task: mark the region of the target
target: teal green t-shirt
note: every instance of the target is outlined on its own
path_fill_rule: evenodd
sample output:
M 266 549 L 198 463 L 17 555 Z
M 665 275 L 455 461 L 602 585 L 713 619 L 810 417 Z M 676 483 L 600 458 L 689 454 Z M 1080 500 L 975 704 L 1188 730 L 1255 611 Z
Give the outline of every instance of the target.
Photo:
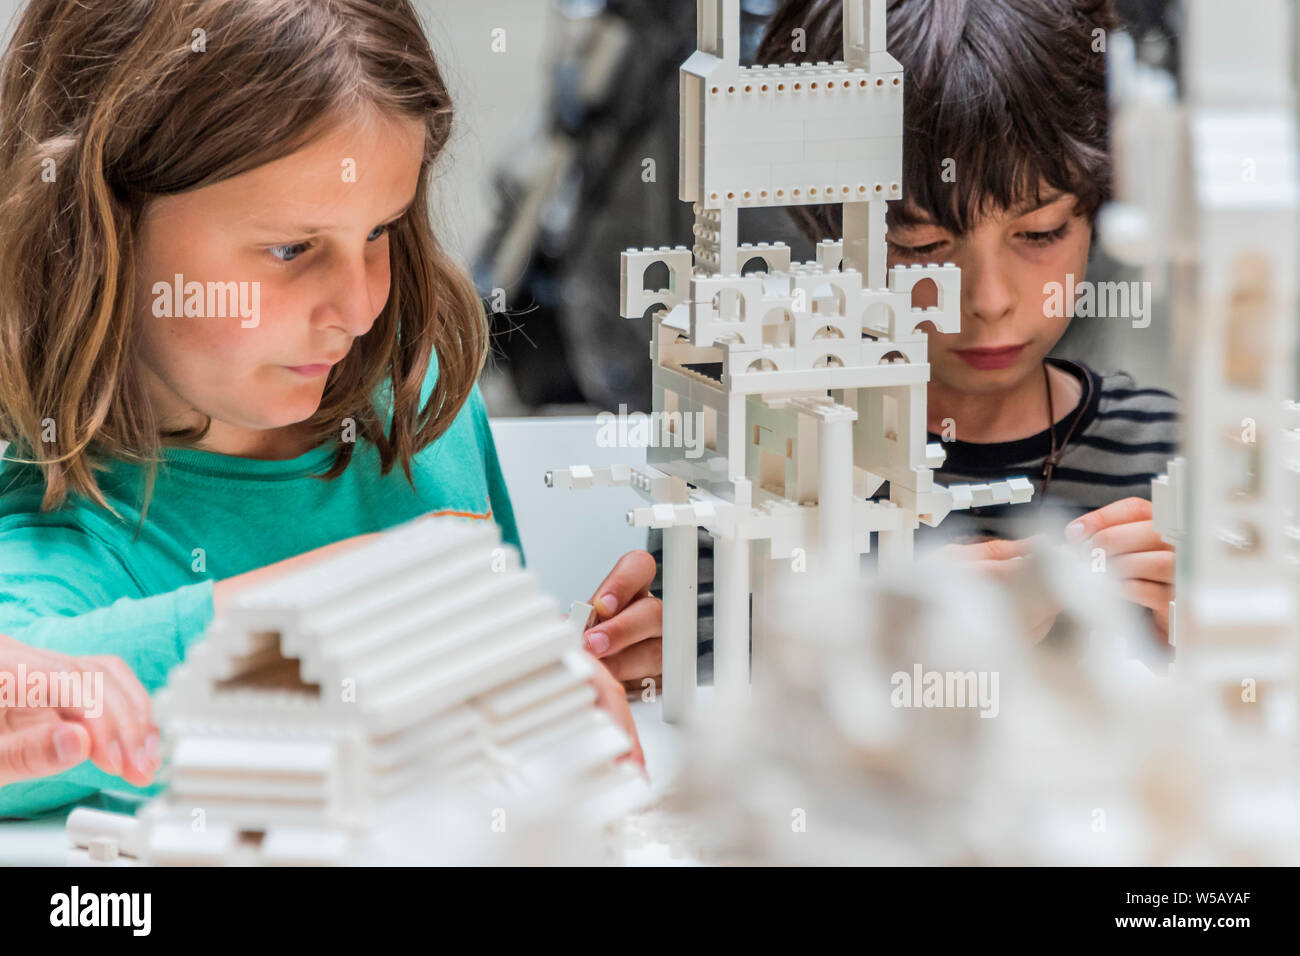
M 519 548 L 518 533 L 481 396 L 477 386 L 447 432 L 413 458 L 411 483 L 399 465 L 381 477 L 376 446 L 359 438 L 350 466 L 334 480 L 320 480 L 335 456 L 332 442 L 288 461 L 253 460 L 188 449 L 164 449 L 143 527 L 140 522 L 144 467 L 113 461 L 99 478 L 101 488 L 121 519 L 85 498 L 71 498 L 65 508 L 41 514 L 42 478 L 36 469 L 11 462 L 0 465 L 0 632 L 31 645 L 74 655 L 115 655 L 125 659 L 149 692 L 159 690 L 213 618 L 212 583 L 343 539 L 387 528 L 432 513 L 452 513 L 469 519 L 496 520 L 504 540 Z M 0 787 L 0 817 L 32 816 L 82 799 L 104 789 L 148 794 L 159 788 L 138 789 L 87 762 L 59 775 Z

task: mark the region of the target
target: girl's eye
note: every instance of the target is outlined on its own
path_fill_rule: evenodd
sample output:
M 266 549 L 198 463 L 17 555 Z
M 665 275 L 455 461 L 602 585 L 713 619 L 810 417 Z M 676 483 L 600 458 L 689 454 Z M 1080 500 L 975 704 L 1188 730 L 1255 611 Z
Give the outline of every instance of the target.
M 297 244 L 275 246 L 268 249 L 271 255 L 283 262 L 290 262 L 312 247 L 310 243 L 295 243 Z M 392 223 L 377 226 L 367 237 L 367 242 L 373 242 L 384 236 L 391 227 Z
M 897 243 L 891 240 L 887 240 L 888 247 L 900 256 L 914 258 L 926 257 L 935 253 L 945 245 L 945 239 L 918 246 L 908 246 Z
M 284 262 L 288 262 L 294 259 L 309 248 L 309 244 L 305 243 L 297 243 L 297 244 L 277 246 L 271 247 L 268 251 L 276 258 Z
M 1048 231 L 1027 231 L 1022 234 L 1031 245 L 1040 246 L 1049 245 L 1063 237 L 1068 230 L 1069 220 L 1055 229 Z

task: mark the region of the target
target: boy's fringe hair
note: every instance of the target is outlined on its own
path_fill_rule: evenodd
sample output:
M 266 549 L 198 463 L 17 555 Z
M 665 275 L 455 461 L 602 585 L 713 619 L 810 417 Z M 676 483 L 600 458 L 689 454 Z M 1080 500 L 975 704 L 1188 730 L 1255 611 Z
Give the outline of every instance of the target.
M 209 426 L 165 434 L 140 385 L 136 363 L 135 232 L 149 199 L 212 185 L 292 153 L 367 108 L 423 121 L 428 132 L 415 203 L 390 231 L 391 291 L 383 311 L 359 344 L 331 371 L 319 410 L 305 424 L 319 443 L 336 439 L 336 457 L 325 477 L 334 478 L 348 466 L 355 444 L 339 440 L 343 418 L 353 418 L 358 433 L 376 445 L 385 475 L 399 462 L 410 481 L 412 456 L 445 432 L 469 396 L 485 359 L 487 326 L 482 303 L 469 277 L 446 254 L 433 234 L 427 206 L 430 170 L 448 140 L 454 109 L 417 15 L 408 0 L 31 0 L 0 63 L 0 438 L 13 443 L 8 455 L 40 466 L 45 482 L 42 509 L 58 508 L 73 493 L 109 507 L 94 477 L 97 461 L 116 458 L 149 464 L 149 488 L 162 444 L 194 444 Z M 392 422 L 388 430 L 371 397 L 385 381 L 391 385 Z M 438 381 L 426 406 L 418 407 L 432 352 L 436 352 Z
M 887 49 L 904 67 L 903 191 L 906 199 L 944 229 L 960 236 L 989 208 L 1007 209 L 1038 198 L 1041 183 L 1078 197 L 1077 212 L 1091 219 L 1112 193 L 1112 171 L 1108 143 L 1109 109 L 1106 96 L 1106 57 L 1098 45 L 1117 24 L 1112 0 L 889 0 L 887 7 Z M 787 0 L 769 22 L 755 59 L 760 64 L 842 60 L 841 0 Z M 789 210 L 802 232 L 815 241 L 842 236 L 840 206 L 808 205 Z M 889 223 L 908 225 L 907 205 L 894 201 L 889 208 Z M 805 30 L 806 53 L 792 50 L 792 30 Z M 945 160 L 951 160 L 956 179 L 944 179 Z

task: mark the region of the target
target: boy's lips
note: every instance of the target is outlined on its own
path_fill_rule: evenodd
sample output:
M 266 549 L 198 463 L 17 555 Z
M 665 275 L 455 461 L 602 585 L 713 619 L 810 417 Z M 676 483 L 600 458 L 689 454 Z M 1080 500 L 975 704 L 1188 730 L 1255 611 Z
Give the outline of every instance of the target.
M 1024 349 L 1025 344 L 993 348 L 975 348 L 954 350 L 957 355 L 973 368 L 984 370 L 1002 369 L 1010 366 L 1017 360 Z

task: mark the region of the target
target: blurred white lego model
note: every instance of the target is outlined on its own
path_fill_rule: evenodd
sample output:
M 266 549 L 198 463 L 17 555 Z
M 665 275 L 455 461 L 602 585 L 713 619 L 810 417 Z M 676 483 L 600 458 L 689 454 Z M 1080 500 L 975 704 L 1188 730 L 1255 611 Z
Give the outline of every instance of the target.
M 843 62 L 745 67 L 739 65 L 739 0 L 697 0 L 698 48 L 681 66 L 680 198 L 695 208 L 694 247 L 630 249 L 622 255 L 622 316 L 635 319 L 652 312 L 653 416 L 681 436 L 683 415 L 702 422 L 703 453 L 693 458 L 673 441 L 652 443 L 646 469 L 573 467 L 547 473 L 547 484 L 560 487 L 630 484 L 652 502 L 627 514 L 631 525 L 663 529 L 663 715 L 668 721 L 687 718 L 696 691 L 697 527 L 714 537 L 714 683 L 721 695 L 740 694 L 749 684 L 751 625 L 755 658 L 762 662 L 771 588 L 801 562 L 812 576 L 852 582 L 875 533 L 881 566 L 909 563 L 918 524 L 937 525 L 953 510 L 986 504 L 1029 501 L 1033 488 L 1027 478 L 948 488 L 932 481 L 944 449 L 926 441 L 927 345 L 924 322 L 950 334 L 960 329 L 960 273 L 950 264 L 886 268 L 885 203 L 902 198 L 903 69 L 885 49 L 885 0 L 845 0 Z M 815 262 L 791 264 L 789 248 L 780 243 L 738 244 L 737 229 L 740 208 L 841 203 L 844 240 L 819 244 Z M 872 499 L 887 481 L 888 499 Z
M 1102 226 L 1117 245 L 1154 263 L 1167 253 L 1183 268 L 1175 277 L 1189 454 L 1153 487 L 1157 525 L 1178 547 L 1177 679 L 1158 678 L 1131 658 L 1151 637 L 1112 579 L 1065 549 L 1049 548 L 1019 562 L 1009 587 L 966 567 L 933 564 L 921 575 L 890 566 L 851 587 L 810 575 L 783 599 L 785 579 L 768 596 L 764 634 L 774 663 L 755 672 L 754 699 L 718 698 L 719 713 L 697 726 L 687 770 L 669 805 L 632 821 L 638 838 L 658 838 L 686 855 L 726 863 L 1012 865 L 1294 865 L 1300 858 L 1300 821 L 1293 803 L 1300 777 L 1296 751 L 1296 551 L 1300 480 L 1300 406 L 1281 400 L 1294 385 L 1295 269 L 1300 233 L 1289 3 L 1267 2 L 1248 24 L 1230 7 L 1197 1 L 1189 5 L 1187 163 L 1194 179 L 1183 187 L 1161 184 L 1184 152 L 1176 109 L 1140 100 L 1118 118 L 1122 194 L 1152 203 L 1151 215 L 1111 209 Z M 1028 651 L 1021 640 L 1034 601 L 1060 605 L 1053 645 Z
M 1171 609 L 1171 639 L 1176 648 L 1176 673 L 1221 693 L 1224 703 L 1281 717 L 1276 692 L 1294 697 L 1300 670 L 1300 604 L 1297 600 L 1300 487 L 1296 406 L 1288 401 L 1296 387 L 1297 267 L 1300 263 L 1300 181 L 1294 68 L 1296 11 L 1294 0 L 1263 0 L 1243 19 L 1228 4 L 1190 0 L 1183 47 L 1184 104 L 1174 103 L 1170 84 L 1156 81 L 1132 59 L 1131 43 L 1113 50 L 1112 89 L 1121 106 L 1116 117 L 1118 208 L 1103 215 L 1101 233 L 1115 251 L 1138 264 L 1173 269 L 1174 315 L 1185 454 L 1152 484 L 1156 528 L 1177 550 L 1176 601 Z M 1282 723 L 1293 733 L 1297 716 L 1293 707 Z
M 963 566 L 935 563 L 924 576 L 891 570 L 848 588 L 801 584 L 797 599 L 776 600 L 768 632 L 776 665 L 756 675 L 752 700 L 724 702 L 710 720 L 698 722 L 679 789 L 658 812 L 631 818 L 637 836 L 672 845 L 680 854 L 707 862 L 770 865 L 1203 865 L 1293 864 L 1300 856 L 1300 819 L 1293 813 L 1297 763 L 1290 743 L 1272 736 L 1230 743 L 1208 732 L 1213 716 L 1190 684 L 1154 676 L 1131 653 L 1150 639 L 1144 622 L 1109 578 L 1063 549 L 1048 549 L 1024 560 L 1012 588 Z M 1023 639 L 1027 595 L 1059 604 L 1057 646 L 1030 649 Z M 800 607 L 816 600 L 819 627 L 810 629 Z
M 630 748 L 628 737 L 595 702 L 589 659 L 581 651 L 581 628 L 591 608 L 579 604 L 566 622 L 491 523 L 434 517 L 387 531 L 371 542 L 244 592 L 234 598 L 155 699 L 155 713 L 164 731 L 169 787 L 133 817 L 80 809 L 68 818 L 72 862 L 227 865 L 483 862 L 506 841 L 501 832 L 523 837 L 544 808 L 574 827 L 563 831 L 572 844 L 649 799 L 640 770 L 614 760 Z

